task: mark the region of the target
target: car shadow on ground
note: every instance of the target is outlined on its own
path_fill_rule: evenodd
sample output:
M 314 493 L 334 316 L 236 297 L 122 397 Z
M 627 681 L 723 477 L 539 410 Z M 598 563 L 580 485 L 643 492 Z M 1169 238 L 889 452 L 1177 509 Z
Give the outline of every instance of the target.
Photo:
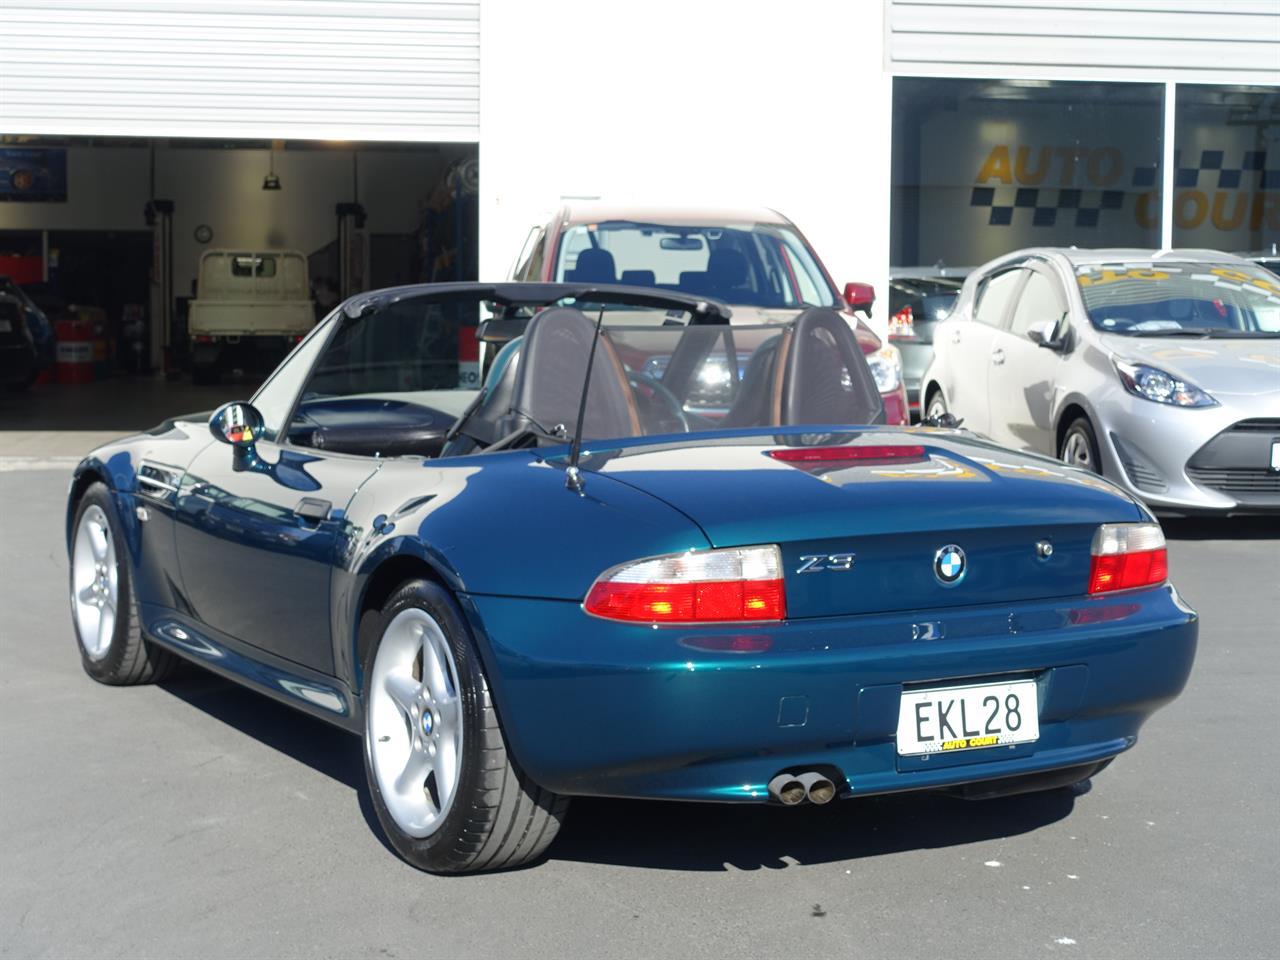
M 184 664 L 177 675 L 159 685 L 165 691 L 228 726 L 350 788 L 356 793 L 361 814 L 373 833 L 388 851 L 395 853 L 381 831 L 366 783 L 360 738 L 352 734 L 208 672 L 192 664 Z
M 1088 791 L 1088 782 L 1074 788 L 986 801 L 968 801 L 937 794 L 913 794 L 837 801 L 823 807 L 708 804 L 575 797 L 561 832 L 547 859 L 684 871 L 756 870 L 853 860 L 913 850 L 943 848 L 1026 833 L 1067 817 L 1078 796 Z M 192 666 L 161 685 L 167 692 L 209 716 L 355 790 L 363 818 L 385 848 L 391 850 L 378 825 L 365 781 L 360 740 L 351 734 Z
M 986 801 L 967 801 L 938 794 L 908 794 L 836 801 L 822 807 L 709 804 L 576 798 L 549 858 L 666 870 L 707 871 L 773 869 L 862 859 L 915 850 L 944 848 L 1027 833 L 1069 816 L 1078 795 L 1087 791 L 1087 782 L 1074 788 Z
M 1225 518 L 1218 517 L 1162 518 L 1161 523 L 1168 540 L 1206 541 L 1211 540 L 1247 540 L 1280 539 L 1280 516 L 1234 516 Z

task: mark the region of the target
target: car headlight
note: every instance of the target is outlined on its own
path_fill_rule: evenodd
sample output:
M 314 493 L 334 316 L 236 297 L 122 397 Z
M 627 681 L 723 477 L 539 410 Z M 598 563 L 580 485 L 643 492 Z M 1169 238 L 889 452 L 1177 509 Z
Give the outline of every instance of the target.
M 1144 364 L 1115 359 L 1114 363 L 1121 380 L 1127 390 L 1135 395 L 1154 402 L 1183 407 L 1205 407 L 1217 405 L 1217 401 L 1198 387 L 1157 368 Z
M 898 389 L 902 382 L 902 364 L 900 351 L 892 345 L 885 345 L 879 350 L 866 356 L 867 360 L 878 390 L 882 394 L 889 393 Z

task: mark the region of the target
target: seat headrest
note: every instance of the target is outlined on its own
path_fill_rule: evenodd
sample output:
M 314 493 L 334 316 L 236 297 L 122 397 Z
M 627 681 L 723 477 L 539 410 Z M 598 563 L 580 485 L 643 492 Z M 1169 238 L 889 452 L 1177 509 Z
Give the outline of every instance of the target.
M 570 435 L 576 428 L 582 386 L 596 326 L 576 308 L 553 307 L 537 314 L 526 328 L 516 385 L 514 409 L 549 431 L 561 423 Z M 582 435 L 589 440 L 637 436 L 641 433 L 638 414 L 624 368 L 607 336 L 602 335 L 596 348 Z
M 777 400 L 778 423 L 785 425 L 810 423 L 867 424 L 884 422 L 883 403 L 861 349 L 846 319 L 832 309 L 813 307 L 802 312 L 795 322 L 790 343 L 784 359 L 785 368 Z
M 625 285 L 638 286 L 656 286 L 656 276 L 654 271 L 650 270 L 623 270 L 620 276 L 620 282 Z
M 608 251 L 600 248 L 590 247 L 579 252 L 574 269 L 566 272 L 566 280 L 570 282 L 585 283 L 616 283 L 616 267 L 614 258 Z

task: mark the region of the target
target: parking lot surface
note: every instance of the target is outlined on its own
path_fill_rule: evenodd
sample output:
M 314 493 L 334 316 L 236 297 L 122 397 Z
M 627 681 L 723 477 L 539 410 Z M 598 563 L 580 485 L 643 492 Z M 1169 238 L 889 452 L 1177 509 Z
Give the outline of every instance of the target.
M 1150 721 L 1137 748 L 1080 791 L 975 803 L 936 796 L 870 798 L 792 810 L 579 799 L 545 862 L 508 874 L 444 878 L 418 873 L 392 856 L 374 830 L 356 738 L 196 670 L 158 687 L 108 688 L 90 682 L 80 668 L 67 610 L 63 517 L 66 471 L 0 470 L 0 955 L 8 957 L 502 957 L 515 955 L 737 957 L 1027 956 L 1222 957 L 1275 955 L 1280 911 L 1280 835 L 1275 818 L 1280 776 L 1274 705 L 1280 682 L 1280 525 L 1247 519 L 1167 523 L 1173 580 L 1203 618 L 1197 664 L 1186 692 Z

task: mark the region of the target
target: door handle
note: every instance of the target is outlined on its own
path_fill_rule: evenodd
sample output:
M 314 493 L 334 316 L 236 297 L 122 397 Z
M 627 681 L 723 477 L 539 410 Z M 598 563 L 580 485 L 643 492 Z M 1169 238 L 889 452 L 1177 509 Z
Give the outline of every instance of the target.
M 992 363 L 995 365 L 1003 365 L 1005 361 L 1005 354 L 1003 349 L 997 348 L 992 352 L 991 357 Z
M 293 512 L 300 518 L 306 521 L 318 523 L 328 519 L 332 506 L 331 501 L 315 498 L 302 498 Z

